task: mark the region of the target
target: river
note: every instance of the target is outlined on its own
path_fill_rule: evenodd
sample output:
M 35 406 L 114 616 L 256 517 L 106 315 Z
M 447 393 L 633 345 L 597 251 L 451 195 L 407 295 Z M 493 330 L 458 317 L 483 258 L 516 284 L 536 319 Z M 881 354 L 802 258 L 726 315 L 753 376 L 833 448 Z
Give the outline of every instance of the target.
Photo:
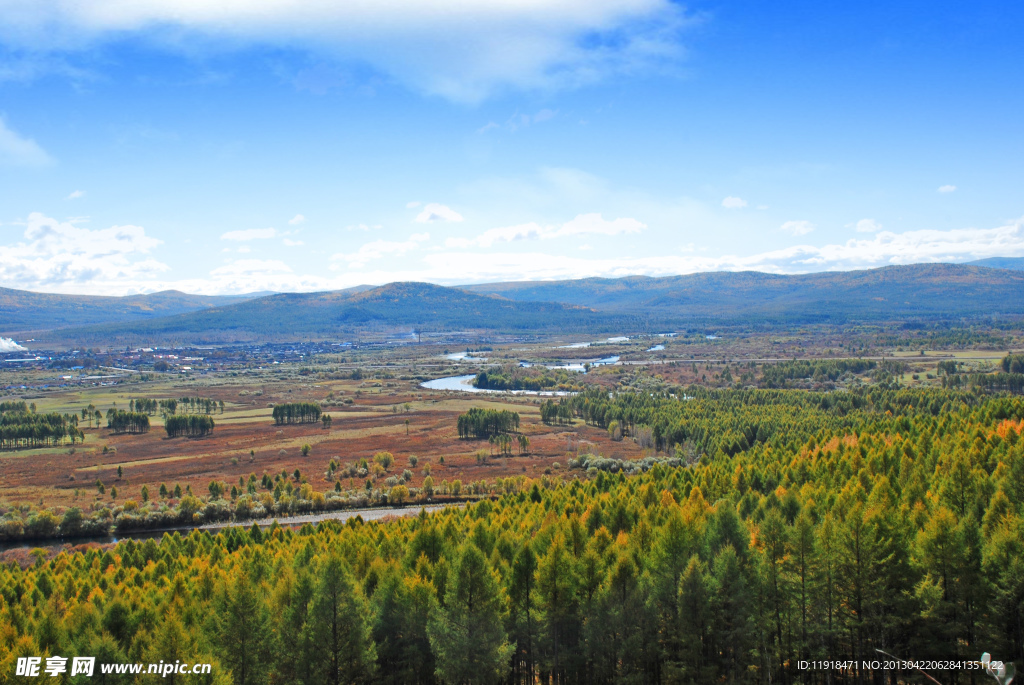
M 421 383 L 420 387 L 433 390 L 454 391 L 459 391 L 473 393 L 507 393 L 520 395 L 563 396 L 573 394 L 565 391 L 547 391 L 513 390 L 483 389 L 475 387 L 471 384 L 476 374 L 465 375 L 441 378 Z

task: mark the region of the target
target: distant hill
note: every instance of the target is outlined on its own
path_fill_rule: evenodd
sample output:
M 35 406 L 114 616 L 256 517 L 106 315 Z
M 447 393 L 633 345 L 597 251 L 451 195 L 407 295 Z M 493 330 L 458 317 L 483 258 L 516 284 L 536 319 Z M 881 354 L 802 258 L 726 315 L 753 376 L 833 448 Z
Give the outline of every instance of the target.
M 171 290 L 149 294 L 120 297 L 51 294 L 0 288 L 0 335 L 9 336 L 27 332 L 49 330 L 111 322 L 133 322 L 199 310 L 220 305 L 226 305 L 250 299 L 257 295 L 225 296 L 207 296 L 193 295 Z
M 1024 258 L 1007 258 L 997 257 L 978 260 L 965 263 L 969 265 L 1000 269 L 1015 270 L 1024 270 Z
M 393 283 L 367 289 L 360 287 L 328 292 L 276 294 L 252 300 L 151 320 L 86 327 L 60 332 L 62 337 L 100 338 L 120 341 L 128 338 L 203 341 L 346 338 L 365 331 L 381 332 L 422 330 L 437 331 L 481 330 L 528 333 L 532 332 L 618 330 L 616 322 L 624 317 L 601 314 L 590 309 L 557 303 L 517 301 L 424 283 Z
M 800 275 L 779 275 L 756 272 L 718 272 L 659 278 L 641 277 L 485 284 L 451 288 L 423 283 L 400 283 L 319 293 L 284 293 L 202 308 L 211 298 L 192 299 L 179 293 L 143 296 L 150 307 L 144 309 L 131 298 L 82 298 L 89 307 L 99 306 L 96 300 L 109 300 L 109 311 L 87 311 L 91 317 L 108 316 L 105 323 L 68 328 L 65 323 L 81 312 L 52 313 L 57 331 L 35 336 L 41 340 L 120 343 L 167 342 L 179 343 L 358 338 L 362 332 L 389 336 L 413 331 L 446 332 L 464 331 L 536 334 L 653 332 L 698 326 L 787 326 L 819 323 L 842 324 L 863 322 L 894 323 L 981 320 L 994 316 L 1024 318 L 1024 272 L 965 265 L 929 264 Z M 194 310 L 169 316 L 156 315 L 160 295 L 166 299 L 165 308 L 191 306 Z
M 498 295 L 513 300 L 555 301 L 610 312 L 633 312 L 680 323 L 689 320 L 795 322 L 843 322 L 861 320 L 899 320 L 926 317 L 975 317 L 996 314 L 1024 316 L 1024 274 L 976 266 L 945 264 L 919 264 L 842 272 L 829 272 L 799 275 L 779 275 L 756 272 L 715 272 L 657 278 L 639 276 L 616 279 L 591 278 L 567 281 L 511 282 L 462 286 L 469 292 Z

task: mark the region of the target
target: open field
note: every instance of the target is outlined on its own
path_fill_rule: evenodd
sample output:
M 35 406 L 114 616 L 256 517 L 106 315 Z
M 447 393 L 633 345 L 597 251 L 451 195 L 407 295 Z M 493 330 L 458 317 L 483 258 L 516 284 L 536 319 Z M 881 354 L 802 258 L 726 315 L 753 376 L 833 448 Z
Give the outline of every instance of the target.
M 90 403 L 104 412 L 110 407 L 127 408 L 130 399 L 178 397 L 188 393 L 225 401 L 225 411 L 212 414 L 217 428 L 205 438 L 167 438 L 159 413 L 151 418 L 152 428 L 147 434 L 117 434 L 81 423 L 86 439 L 82 445 L 0 452 L 0 498 L 11 504 L 44 500 L 48 506 L 79 506 L 98 499 L 109 500 L 110 486 L 117 487 L 117 500 L 138 499 L 144 484 L 154 496 L 161 483 L 204 494 L 210 481 L 237 482 L 239 478 L 299 470 L 320 490 L 334 485 L 324 477 L 332 458 L 343 465 L 385 450 L 394 454 L 395 462 L 386 475 L 412 470 L 411 486 L 421 486 L 428 464 L 435 482 L 458 479 L 465 482 L 511 475 L 537 476 L 565 465 L 567 449 L 582 446 L 608 456 L 633 459 L 642 453 L 631 441 L 612 442 L 606 431 L 577 422 L 572 426 L 546 426 L 540 421 L 539 398 L 471 396 L 423 392 L 416 382 L 399 381 L 385 392 L 371 393 L 354 381 L 293 384 L 273 381 L 259 384 L 263 394 L 254 400 L 240 396 L 237 384 L 154 383 L 119 386 L 117 392 L 67 390 L 35 400 L 38 411 L 78 412 Z M 490 452 L 487 440 L 459 440 L 455 428 L 456 416 L 474 407 L 517 411 L 522 418 L 521 432 L 530 438 L 529 454 L 489 458 L 481 465 L 476 456 L 479 451 Z M 325 407 L 333 420 L 330 430 L 320 424 L 274 425 L 271 404 L 290 401 L 322 401 L 330 394 L 355 398 L 351 405 Z M 106 484 L 106 497 L 97 496 L 96 480 Z M 416 468 L 409 464 L 411 454 L 419 457 Z M 301 454 L 303 444 L 311 447 L 308 457 Z M 362 483 L 344 483 L 345 487 L 361 488 Z
M 367 479 L 327 475 L 332 459 L 340 470 L 385 450 L 396 459 L 385 473 L 368 474 L 372 487 L 384 487 L 383 480 L 411 472 L 407 487 L 420 488 L 429 471 L 434 483 L 492 481 L 506 476 L 566 476 L 567 461 L 581 452 L 626 460 L 641 457 L 645 452 L 634 440 L 613 441 L 606 430 L 574 419 L 571 425 L 546 425 L 540 417 L 541 396 L 427 391 L 419 385 L 424 379 L 496 370 L 510 374 L 528 373 L 520 365 L 554 366 L 607 358 L 618 360 L 585 373 L 560 371 L 573 388 L 599 387 L 608 391 L 672 393 L 687 387 L 765 387 L 766 371 L 798 359 L 821 365 L 853 358 L 868 361 L 890 375 L 873 372 L 787 381 L 793 387 L 827 390 L 893 378 L 903 387 L 941 387 L 943 380 L 937 364 L 956 360 L 964 372 L 990 372 L 1022 339 L 1014 332 L 950 333 L 940 338 L 868 328 L 809 328 L 762 334 L 739 330 L 716 336 L 690 335 L 578 340 L 574 338 L 468 346 L 469 358 L 451 360 L 452 346 L 396 344 L 338 351 L 286 346 L 264 352 L 179 352 L 195 369 L 187 373 L 140 373 L 138 353 L 110 353 L 103 359 L 105 368 L 131 368 L 102 378 L 34 365 L 4 369 L 0 382 L 9 389 L 1 399 L 34 402 L 38 413 L 78 414 L 91 405 L 90 419 L 78 421 L 85 438 L 81 444 L 0 452 L 0 503 L 58 508 L 116 507 L 129 500 L 140 501 L 144 485 L 154 501 L 161 485 L 204 496 L 212 480 L 230 485 L 296 471 L 317 490 L 362 491 Z M 214 399 L 214 433 L 202 438 L 167 438 L 160 410 L 150 414 L 151 431 L 144 434 L 115 434 L 91 414 L 129 408 L 132 399 L 162 400 L 189 396 Z M 486 440 L 461 440 L 456 433 L 456 417 L 474 407 L 514 411 L 521 415 L 521 432 L 530 439 L 528 453 L 499 457 Z M 274 425 L 273 405 L 289 402 L 318 402 L 332 418 L 332 424 Z M 208 359 L 237 358 L 237 363 L 203 362 Z

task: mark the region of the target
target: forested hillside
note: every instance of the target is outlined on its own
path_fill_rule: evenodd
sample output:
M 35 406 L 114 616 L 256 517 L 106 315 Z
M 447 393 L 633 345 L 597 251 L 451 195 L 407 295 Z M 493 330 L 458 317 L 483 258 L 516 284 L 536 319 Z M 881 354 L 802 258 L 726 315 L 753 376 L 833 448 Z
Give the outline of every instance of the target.
M 563 412 L 600 425 L 621 424 L 627 436 L 645 435 L 667 449 L 635 463 L 584 455 L 574 461 L 576 480 L 506 478 L 487 484 L 495 500 L 388 523 L 306 526 L 298 532 L 233 529 L 221 534 L 165 535 L 162 541 L 124 542 L 108 551 L 65 553 L 29 568 L 0 568 L 0 678 L 11 674 L 17 655 L 100 655 L 104 661 L 210 661 L 222 681 L 300 683 L 346 682 L 771 683 L 879 682 L 898 675 L 902 682 L 923 682 L 911 673 L 868 672 L 859 660 L 877 658 L 876 649 L 913 659 L 977 659 L 985 650 L 1001 661 L 1024 660 L 1024 401 L 945 390 L 916 391 L 875 388 L 855 392 L 709 391 L 689 399 L 646 395 L 581 395 L 562 401 Z M 799 660 L 857 659 L 851 672 L 800 671 Z M 977 672 L 933 672 L 944 683 L 983 682 Z
M 858 271 L 787 275 L 747 272 L 722 272 L 658 278 L 636 276 L 617 279 L 592 278 L 570 281 L 497 283 L 450 288 L 424 283 L 399 283 L 329 292 L 276 294 L 219 306 L 214 299 L 179 295 L 174 306 L 194 310 L 172 316 L 173 306 L 152 304 L 167 293 L 134 298 L 88 298 L 89 308 L 63 296 L 18 293 L 49 301 L 47 308 L 37 309 L 0 306 L 0 312 L 11 312 L 1 333 L 31 327 L 63 330 L 37 336 L 41 339 L 127 343 L 160 340 L 195 343 L 277 339 L 355 337 L 362 333 L 485 331 L 509 333 L 570 333 L 654 332 L 673 327 L 714 324 L 754 326 L 820 323 L 955 321 L 1024 317 L 1024 273 L 969 265 L 921 264 Z M 104 300 L 110 310 L 101 316 L 96 308 Z M 110 323 L 83 326 L 93 320 Z
M 111 297 L 42 293 L 0 288 L 0 334 L 7 335 L 31 331 L 41 331 L 110 322 L 134 322 L 243 301 L 255 296 L 202 296 L 173 291 L 123 297 Z
M 1019 270 L 1024 270 L 1024 258 L 1019 257 L 1015 258 L 1005 257 L 996 257 L 973 261 L 966 263 L 969 265 L 1000 269 Z
M 424 283 L 393 283 L 368 290 L 356 289 L 330 292 L 278 294 L 227 306 L 127 325 L 108 325 L 77 329 L 62 333 L 80 339 L 142 339 L 171 336 L 193 340 L 227 340 L 274 337 L 288 339 L 354 336 L 361 331 L 426 330 L 432 331 L 481 330 L 532 332 L 615 330 L 624 318 L 600 314 L 589 309 L 554 303 L 517 302 Z
M 926 317 L 973 317 L 1000 314 L 1024 315 L 1024 300 L 1011 303 L 1006 299 L 1024 297 L 1024 274 L 978 266 L 943 264 L 917 264 L 856 271 L 785 275 L 756 272 L 712 272 L 657 278 L 637 276 L 615 279 L 597 278 L 563 281 L 495 283 L 463 286 L 470 292 L 495 294 L 514 300 L 538 300 L 560 302 L 611 312 L 643 312 L 652 320 L 680 322 L 683 318 L 723 322 L 803 322 L 896 321 Z

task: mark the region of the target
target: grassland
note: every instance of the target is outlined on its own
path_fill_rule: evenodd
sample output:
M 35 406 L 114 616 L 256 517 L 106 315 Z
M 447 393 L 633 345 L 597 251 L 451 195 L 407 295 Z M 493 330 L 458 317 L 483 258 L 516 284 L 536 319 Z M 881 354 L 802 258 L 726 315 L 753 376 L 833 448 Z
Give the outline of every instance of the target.
M 116 435 L 106 428 L 80 424 L 87 439 L 81 445 L 0 453 L 0 499 L 13 505 L 44 501 L 47 506 L 81 506 L 110 499 L 110 486 L 117 487 L 117 500 L 140 499 L 144 484 L 155 494 L 161 484 L 205 493 L 209 481 L 237 482 L 239 478 L 299 470 L 321 489 L 331 485 L 324 475 L 332 459 L 345 464 L 388 450 L 397 458 L 388 475 L 408 469 L 415 475 L 408 485 L 419 486 L 425 476 L 424 467 L 429 464 L 434 480 L 480 480 L 515 474 L 538 476 L 566 460 L 567 433 L 575 444 L 582 440 L 597 446 L 602 454 L 623 458 L 639 457 L 640 449 L 628 442 L 612 443 L 604 431 L 589 426 L 545 426 L 540 420 L 537 397 L 470 397 L 423 392 L 416 381 L 392 381 L 389 388 L 375 388 L 358 381 L 299 382 L 269 378 L 255 383 L 226 382 L 220 379 L 198 382 L 172 380 L 153 383 L 126 382 L 115 390 L 93 388 L 49 393 L 35 400 L 37 411 L 77 412 L 90 404 L 104 412 L 111 407 L 127 408 L 130 399 L 176 397 L 190 393 L 225 401 L 225 412 L 213 414 L 217 429 L 208 438 L 166 438 L 159 414 L 153 416 L 151 432 L 138 435 Z M 490 451 L 487 441 L 459 440 L 455 430 L 455 418 L 473 406 L 517 411 L 522 417 L 522 432 L 531 439 L 529 454 L 478 463 L 477 452 Z M 318 424 L 276 426 L 271 417 L 272 404 L 290 401 L 326 401 L 328 396 L 352 398 L 352 405 L 325 406 L 333 421 L 329 430 Z M 239 392 L 259 386 L 260 396 L 239 396 Z M 97 495 L 96 480 L 105 484 L 106 496 Z M 311 447 L 308 457 L 301 454 L 303 444 Z M 411 455 L 417 456 L 417 468 L 408 463 Z

